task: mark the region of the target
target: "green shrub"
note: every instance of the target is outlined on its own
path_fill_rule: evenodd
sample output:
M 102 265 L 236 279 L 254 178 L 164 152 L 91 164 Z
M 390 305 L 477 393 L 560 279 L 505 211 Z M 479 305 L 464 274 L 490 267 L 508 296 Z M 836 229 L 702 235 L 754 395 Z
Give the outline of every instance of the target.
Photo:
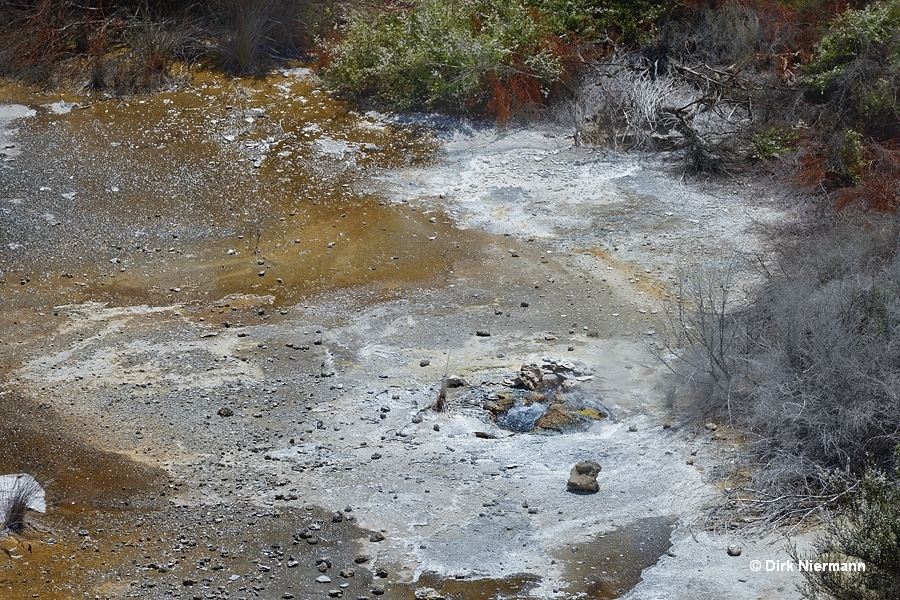
M 801 594 L 809 600 L 893 600 L 900 597 L 900 487 L 881 471 L 869 470 L 860 482 L 859 489 L 849 502 L 839 507 L 827 527 L 825 534 L 816 540 L 814 555 L 805 558 L 814 562 L 861 562 L 865 564 L 865 572 L 802 571 L 806 583 L 800 587 Z M 796 561 L 800 558 L 795 548 L 792 553 Z
M 771 128 L 752 136 L 752 158 L 765 161 L 777 159 L 786 152 L 791 150 L 794 146 L 797 140 L 798 132 L 794 129 Z
M 900 114 L 898 102 L 900 95 L 900 0 L 882 0 L 860 10 L 848 10 L 834 20 L 816 48 L 808 68 L 811 81 L 823 95 L 835 105 L 839 115 L 866 121 L 867 129 L 874 131 L 886 126 L 894 130 Z
M 340 40 L 324 44 L 328 59 L 324 75 L 326 81 L 338 91 L 358 97 L 369 96 L 398 109 L 440 109 L 461 110 L 488 105 L 498 83 L 512 83 L 518 78 L 533 87 L 536 82 L 545 91 L 560 75 L 562 66 L 550 46 L 541 41 L 549 31 L 537 22 L 527 8 L 519 3 L 501 3 L 482 0 L 421 0 L 404 9 L 388 10 L 357 9 L 351 12 Z M 527 98 L 538 100 L 534 93 L 528 93 Z
M 539 10 L 543 19 L 555 34 L 562 35 L 571 33 L 584 40 L 595 41 L 608 33 L 615 33 L 626 43 L 646 40 L 652 32 L 655 24 L 667 3 L 656 0 L 527 0 L 527 4 Z

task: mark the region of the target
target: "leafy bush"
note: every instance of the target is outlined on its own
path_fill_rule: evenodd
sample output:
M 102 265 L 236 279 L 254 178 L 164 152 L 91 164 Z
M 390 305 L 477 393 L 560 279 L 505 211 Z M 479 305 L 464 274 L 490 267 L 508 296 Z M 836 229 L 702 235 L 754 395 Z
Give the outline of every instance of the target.
M 816 562 L 861 562 L 865 564 L 865 572 L 803 571 L 805 584 L 800 587 L 801 595 L 810 600 L 893 600 L 900 597 L 900 486 L 879 470 L 869 470 L 862 479 L 858 490 L 847 503 L 839 507 L 828 524 L 825 534 L 819 537 L 814 545 L 815 555 L 803 558 Z M 791 552 L 795 560 L 802 559 L 794 547 Z
M 532 16 L 531 12 L 521 4 L 491 2 L 483 0 L 419 0 L 406 8 L 386 10 L 357 9 L 351 12 L 340 40 L 325 44 L 328 60 L 324 77 L 336 90 L 358 97 L 368 96 L 399 109 L 436 109 L 464 110 L 474 107 L 487 107 L 491 99 L 492 88 L 505 87 L 527 103 L 540 102 L 550 85 L 560 77 L 561 65 L 551 46 L 542 40 L 547 32 Z
M 546 22 L 552 32 L 559 35 L 572 34 L 579 40 L 597 41 L 610 34 L 615 36 L 621 42 L 629 43 L 648 39 L 667 3 L 659 0 L 528 0 L 527 4 L 539 10 L 541 14 L 541 19 Z
M 881 128 L 888 127 L 888 136 L 896 133 L 900 110 L 898 99 L 900 95 L 900 0 L 882 0 L 859 10 L 848 10 L 836 18 L 817 46 L 809 66 L 810 79 L 826 99 L 832 102 L 841 117 L 866 121 L 869 132 L 878 133 Z
M 791 150 L 797 141 L 798 135 L 797 131 L 793 129 L 771 128 L 754 135 L 752 141 L 753 146 L 752 155 L 753 159 L 767 161 L 779 158 L 786 152 Z

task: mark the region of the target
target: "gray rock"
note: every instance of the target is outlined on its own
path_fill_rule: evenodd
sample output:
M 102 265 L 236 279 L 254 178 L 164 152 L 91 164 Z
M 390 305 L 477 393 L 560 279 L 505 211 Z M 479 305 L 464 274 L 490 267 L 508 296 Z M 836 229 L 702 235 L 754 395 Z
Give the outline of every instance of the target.
M 597 479 L 602 467 L 594 461 L 588 460 L 577 463 L 572 467 L 567 485 L 567 490 L 594 493 L 599 492 L 599 486 Z
M 315 581 L 321 583 L 330 583 L 331 581 L 330 577 L 326 575 L 321 575 L 317 577 L 316 577 Z
M 370 535 L 370 538 L 369 538 L 371 542 L 380 542 L 384 540 L 385 536 L 380 532 L 375 532 Z
M 742 555 L 742 547 L 738 545 L 729 545 L 727 549 L 727 555 L 735 557 Z

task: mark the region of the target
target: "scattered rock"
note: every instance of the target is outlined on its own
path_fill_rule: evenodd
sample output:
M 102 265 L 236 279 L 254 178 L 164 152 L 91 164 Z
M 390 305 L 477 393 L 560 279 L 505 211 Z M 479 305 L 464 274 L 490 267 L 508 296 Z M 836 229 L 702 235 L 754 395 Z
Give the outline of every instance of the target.
M 412 423 L 417 424 L 422 423 L 423 419 L 422 415 L 417 413 L 413 415 L 411 419 Z
M 371 542 L 380 542 L 384 540 L 385 536 L 380 532 L 375 532 L 370 535 L 370 538 L 369 538 Z
M 567 485 L 567 490 L 594 493 L 599 492 L 599 486 L 597 479 L 602 467 L 597 462 L 590 460 L 578 462 L 572 467 Z
M 354 558 L 354 562 L 357 564 L 362 564 L 367 562 L 371 560 L 371 556 L 367 554 L 359 554 Z
M 728 545 L 727 554 L 734 557 L 740 556 L 742 553 L 742 547 L 738 545 Z
M 513 382 L 513 386 L 530 390 L 535 390 L 539 386 L 543 379 L 543 370 L 535 364 L 529 365 L 522 365 L 518 374 Z
M 490 337 L 491 335 L 492 334 L 488 331 L 483 330 L 480 330 L 476 331 L 476 336 L 481 337 Z
M 374 586 L 371 590 L 372 595 L 380 596 L 385 594 L 385 587 L 383 586 Z
M 330 577 L 326 575 L 321 575 L 317 577 L 316 577 L 315 581 L 321 583 L 330 583 L 331 581 Z
M 710 431 L 716 431 L 718 427 L 715 423 L 710 422 L 710 423 L 705 424 L 705 429 L 709 430 Z
M 493 434 L 486 432 L 481 431 L 477 431 L 475 432 L 474 433 L 475 437 L 483 439 L 497 439 L 497 436 Z
M 419 365 L 421 367 L 426 367 L 430 365 L 430 360 L 424 359 L 422 360 L 420 360 Z
M 631 432 L 636 432 L 638 431 L 638 427 L 635 425 L 633 424 L 629 426 L 628 431 Z
M 221 407 L 217 412 L 217 414 L 221 417 L 230 417 L 234 415 L 234 411 L 230 408 L 226 407 Z

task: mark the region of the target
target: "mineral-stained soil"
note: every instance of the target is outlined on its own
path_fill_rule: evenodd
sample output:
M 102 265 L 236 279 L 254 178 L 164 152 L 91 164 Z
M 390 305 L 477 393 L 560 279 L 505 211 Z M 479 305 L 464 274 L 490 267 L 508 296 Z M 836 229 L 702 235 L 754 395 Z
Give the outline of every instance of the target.
M 460 124 L 403 124 L 388 115 L 358 112 L 327 97 L 306 71 L 294 70 L 239 84 L 200 74 L 190 88 L 134 100 L 43 98 L 28 91 L 3 92 L 20 104 L 1 110 L 0 215 L 0 368 L 0 470 L 31 473 L 46 483 L 50 505 L 27 535 L 2 540 L 0 597 L 19 598 L 568 598 L 795 598 L 796 573 L 750 571 L 751 559 L 785 559 L 782 542 L 707 531 L 702 508 L 723 494 L 713 471 L 728 466 L 741 440 L 722 427 L 714 432 L 686 419 L 666 399 L 670 385 L 652 352 L 663 340 L 665 305 L 679 266 L 766 248 L 754 226 L 785 215 L 762 186 L 701 184 L 657 157 L 609 154 L 577 147 L 562 128 L 503 131 Z M 547 401 L 550 426 L 516 432 L 496 425 L 497 405 Z M 572 465 L 585 459 L 600 464 L 599 493 L 573 493 L 565 488 Z M 515 382 L 524 365 L 536 365 L 550 384 L 543 398 Z M 443 388 L 447 410 L 431 410 Z M 725 552 L 735 542 L 744 548 L 739 558 Z

